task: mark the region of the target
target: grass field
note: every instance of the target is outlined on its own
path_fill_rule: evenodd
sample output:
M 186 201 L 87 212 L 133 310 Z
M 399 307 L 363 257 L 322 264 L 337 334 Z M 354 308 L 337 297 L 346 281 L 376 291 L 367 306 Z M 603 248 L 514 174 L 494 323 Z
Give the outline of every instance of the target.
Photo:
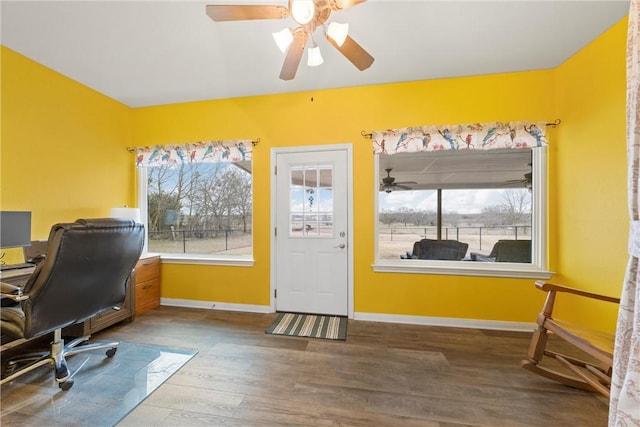
M 161 253 L 183 253 L 209 255 L 252 255 L 252 235 L 237 233 L 226 238 L 223 236 L 219 238 L 189 238 L 183 239 L 179 238 L 175 240 L 167 239 L 149 239 L 149 251 Z

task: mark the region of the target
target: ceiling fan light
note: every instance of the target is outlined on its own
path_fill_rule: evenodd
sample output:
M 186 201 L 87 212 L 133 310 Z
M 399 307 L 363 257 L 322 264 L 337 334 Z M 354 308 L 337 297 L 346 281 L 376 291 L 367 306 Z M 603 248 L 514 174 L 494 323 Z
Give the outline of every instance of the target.
M 344 24 L 335 22 L 332 22 L 328 25 L 327 34 L 340 48 L 344 43 L 348 34 L 349 26 L 348 24 Z
M 310 22 L 314 18 L 315 12 L 315 8 L 313 0 L 291 0 L 290 12 L 295 21 L 300 25 L 304 25 Z
M 321 55 L 320 48 L 314 42 L 314 45 L 309 49 L 308 54 L 308 58 L 307 65 L 312 67 L 321 65 L 323 63 L 323 59 Z
M 279 49 L 284 53 L 292 42 L 293 40 L 293 34 L 289 28 L 286 28 L 278 32 L 272 33 L 274 39 Z

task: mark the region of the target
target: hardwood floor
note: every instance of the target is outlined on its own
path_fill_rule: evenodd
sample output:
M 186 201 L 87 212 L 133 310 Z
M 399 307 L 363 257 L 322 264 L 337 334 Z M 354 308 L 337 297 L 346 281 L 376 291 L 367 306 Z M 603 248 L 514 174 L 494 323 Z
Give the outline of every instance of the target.
M 173 347 L 196 349 L 200 352 L 123 420 L 120 426 L 180 426 L 203 425 L 226 426 L 421 426 L 425 427 L 496 426 L 607 426 L 608 403 L 598 395 L 557 384 L 522 369 L 518 363 L 526 356 L 530 333 L 520 333 L 354 321 L 349 322 L 346 342 L 287 337 L 264 334 L 276 314 L 258 314 L 169 307 L 161 307 L 136 318 L 134 322 L 116 326 L 97 334 L 96 338 L 107 338 Z

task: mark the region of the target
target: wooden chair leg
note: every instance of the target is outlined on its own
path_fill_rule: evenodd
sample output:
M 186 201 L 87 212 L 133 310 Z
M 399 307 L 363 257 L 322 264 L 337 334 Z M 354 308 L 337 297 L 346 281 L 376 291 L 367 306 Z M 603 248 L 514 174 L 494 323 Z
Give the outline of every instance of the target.
M 528 358 L 530 362 L 535 365 L 541 361 L 544 355 L 548 339 L 547 330 L 539 325 L 538 327 L 533 333 L 533 334 L 528 351 Z

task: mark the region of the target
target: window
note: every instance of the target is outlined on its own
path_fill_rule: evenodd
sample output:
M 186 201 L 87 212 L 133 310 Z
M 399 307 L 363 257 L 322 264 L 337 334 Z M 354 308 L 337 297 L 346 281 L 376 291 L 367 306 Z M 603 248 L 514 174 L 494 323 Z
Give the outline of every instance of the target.
M 237 157 L 234 161 L 205 161 L 147 162 L 139 166 L 139 192 L 141 212 L 146 225 L 147 235 L 147 251 L 162 254 L 163 260 L 198 262 L 208 262 L 240 264 L 251 260 L 253 252 L 252 235 L 252 168 L 251 159 Z
M 379 187 L 376 217 L 377 228 L 376 271 L 396 271 L 525 277 L 547 277 L 545 239 L 546 212 L 543 206 L 546 184 L 546 147 L 532 149 L 444 150 L 439 152 L 378 154 L 376 168 Z

